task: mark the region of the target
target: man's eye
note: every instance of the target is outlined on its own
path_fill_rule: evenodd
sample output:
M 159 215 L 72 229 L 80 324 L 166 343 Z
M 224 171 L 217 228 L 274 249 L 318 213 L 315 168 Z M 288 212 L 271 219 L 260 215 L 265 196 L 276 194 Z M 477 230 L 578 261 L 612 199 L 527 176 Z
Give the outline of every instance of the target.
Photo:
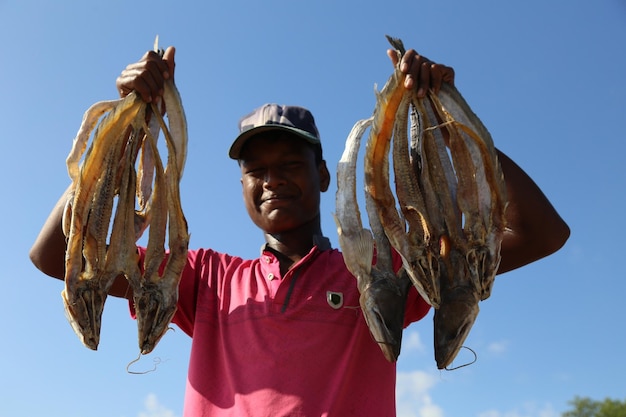
M 302 165 L 301 162 L 297 161 L 294 161 L 283 164 L 283 167 L 290 170 L 297 169 Z
M 257 177 L 263 174 L 264 170 L 261 168 L 250 168 L 245 171 L 245 175 L 250 176 Z

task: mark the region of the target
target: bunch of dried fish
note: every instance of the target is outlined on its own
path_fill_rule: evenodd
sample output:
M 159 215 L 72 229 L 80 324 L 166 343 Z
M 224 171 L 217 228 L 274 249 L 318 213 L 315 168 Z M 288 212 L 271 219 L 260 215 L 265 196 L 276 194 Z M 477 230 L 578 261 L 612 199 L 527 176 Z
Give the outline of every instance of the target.
M 186 221 L 180 203 L 179 184 L 185 162 L 187 147 L 187 126 L 180 96 L 173 81 L 167 80 L 164 87 L 163 107 L 143 102 L 135 92 L 122 99 L 96 103 L 87 110 L 66 162 L 72 185 L 73 193 L 65 208 L 62 228 L 67 238 L 65 284 L 62 295 L 68 320 L 85 346 L 95 350 L 99 343 L 102 313 L 108 292 L 116 277 L 124 275 L 132 288 L 138 326 L 139 347 L 142 354 L 151 352 L 167 329 L 176 309 L 180 276 L 185 264 L 189 238 Z M 148 240 L 143 268 L 139 264 L 136 242 L 149 227 Z M 164 168 L 156 141 L 162 130 L 167 148 L 167 162 Z M 168 238 L 169 254 L 165 250 L 166 234 Z M 85 152 L 95 126 L 90 148 Z M 163 110 L 167 112 L 167 124 L 163 117 Z
M 399 305 L 403 308 L 408 286 L 404 284 L 408 279 L 428 303 L 434 307 L 435 357 L 439 369 L 447 368 L 458 353 L 478 314 L 478 302 L 489 297 L 500 260 L 500 248 L 505 226 L 506 192 L 504 179 L 490 134 L 454 87 L 444 84 L 437 96 L 431 90 L 422 100 L 403 87 L 404 76 L 397 66 L 391 77 L 377 96 L 376 108 L 371 118 L 357 123 L 346 141 L 346 149 L 338 166 L 338 186 L 336 204 L 339 241 L 347 267 L 356 276 L 361 296 L 361 306 L 371 332 L 388 360 L 395 361 L 400 353 L 403 318 L 397 311 Z M 366 150 L 364 171 L 367 211 L 373 234 L 362 227 L 355 193 L 356 163 L 360 139 L 371 124 Z M 402 269 L 395 274 L 391 268 L 391 247 L 402 258 Z M 395 196 L 390 185 L 389 162 L 391 149 L 395 184 Z M 401 57 L 405 52 L 400 39 L 388 38 Z M 375 282 L 377 287 L 394 288 L 384 292 L 367 290 Z M 377 264 L 370 266 L 376 249 Z
M 394 362 L 400 353 L 406 295 L 411 283 L 406 274 L 402 272 L 396 276 L 393 268 L 391 247 L 376 213 L 373 200 L 366 194 L 366 206 L 372 231 L 363 228 L 356 196 L 356 165 L 361 139 L 367 129 L 371 126 L 373 117 L 356 123 L 347 139 L 344 152 L 338 164 L 337 173 L 338 188 L 336 196 L 336 206 L 335 219 L 338 231 L 339 241 L 347 268 L 356 278 L 360 296 L 360 304 L 369 329 L 388 360 Z M 374 250 L 376 250 L 376 262 L 373 266 Z

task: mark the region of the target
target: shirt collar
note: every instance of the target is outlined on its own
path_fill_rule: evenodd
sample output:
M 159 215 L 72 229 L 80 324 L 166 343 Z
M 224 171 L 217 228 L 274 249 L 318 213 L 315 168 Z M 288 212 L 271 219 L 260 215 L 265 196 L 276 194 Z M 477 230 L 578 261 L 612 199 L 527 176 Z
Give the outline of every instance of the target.
M 332 245 L 331 244 L 330 239 L 322 235 L 314 235 L 313 237 L 313 241 L 314 247 L 316 247 L 319 251 L 323 251 L 332 249 Z M 268 249 L 268 244 L 264 243 L 261 247 L 260 251 L 261 255 Z

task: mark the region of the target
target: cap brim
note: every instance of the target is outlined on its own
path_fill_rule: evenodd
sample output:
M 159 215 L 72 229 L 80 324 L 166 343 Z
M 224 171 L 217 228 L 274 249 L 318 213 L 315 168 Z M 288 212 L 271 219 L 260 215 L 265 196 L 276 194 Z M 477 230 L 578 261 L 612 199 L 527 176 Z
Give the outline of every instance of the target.
M 244 131 L 237 137 L 231 146 L 229 152 L 229 157 L 236 160 L 240 159 L 241 150 L 247 141 L 252 137 L 258 134 L 269 131 L 276 130 L 286 131 L 291 133 L 295 133 L 296 135 L 312 144 L 317 145 L 321 144 L 320 140 L 309 132 L 293 127 L 277 124 L 260 126 Z

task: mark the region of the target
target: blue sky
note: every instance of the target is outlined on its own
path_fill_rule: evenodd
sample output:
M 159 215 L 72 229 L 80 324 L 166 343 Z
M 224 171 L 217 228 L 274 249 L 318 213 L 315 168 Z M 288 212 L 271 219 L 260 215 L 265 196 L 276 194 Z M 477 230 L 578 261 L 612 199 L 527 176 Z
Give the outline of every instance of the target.
M 40 415 L 71 417 L 181 417 L 190 340 L 180 331 L 169 332 L 152 355 L 142 358 L 134 370 L 148 369 L 159 360 L 157 371 L 143 375 L 127 374 L 126 365 L 137 356 L 136 329 L 122 300 L 108 298 L 98 352 L 83 348 L 64 317 L 61 297 L 62 283 L 44 276 L 30 264 L 27 253 L 48 213 L 69 180 L 64 163 L 84 111 L 94 102 L 116 97 L 114 81 L 123 68 L 150 49 L 157 33 L 163 46 L 177 46 L 177 82 L 189 122 L 189 153 L 180 192 L 191 233 L 191 247 L 206 246 L 248 257 L 257 255 L 263 236 L 248 220 L 241 201 L 238 168 L 226 155 L 240 116 L 266 101 L 308 106 L 315 114 L 322 136 L 326 158 L 333 172 L 353 122 L 372 114 L 375 84 L 382 86 L 391 72 L 384 35 L 390 33 L 428 57 L 455 67 L 457 86 L 490 131 L 497 146 L 521 165 L 537 182 L 573 230 L 570 239 L 560 253 L 497 278 L 491 298 L 481 303 L 481 311 L 466 343 L 479 354 L 477 363 L 450 373 L 437 371 L 432 346 L 432 315 L 408 328 L 399 364 L 398 413 L 400 417 L 558 417 L 574 396 L 626 398 L 624 305 L 626 274 L 622 263 L 624 233 L 626 122 L 626 1 L 618 0 L 579 1 L 531 0 L 524 2 L 443 0 L 249 2 L 238 0 L 205 2 L 117 1 L 104 2 L 0 0 L 0 120 L 4 159 L 0 166 L 5 197 L 0 209 L 4 220 L 1 252 L 3 293 L 0 314 L 5 320 L 0 347 L 0 415 L 15 417 Z M 337 246 L 334 222 L 334 182 L 322 201 L 324 231 Z

